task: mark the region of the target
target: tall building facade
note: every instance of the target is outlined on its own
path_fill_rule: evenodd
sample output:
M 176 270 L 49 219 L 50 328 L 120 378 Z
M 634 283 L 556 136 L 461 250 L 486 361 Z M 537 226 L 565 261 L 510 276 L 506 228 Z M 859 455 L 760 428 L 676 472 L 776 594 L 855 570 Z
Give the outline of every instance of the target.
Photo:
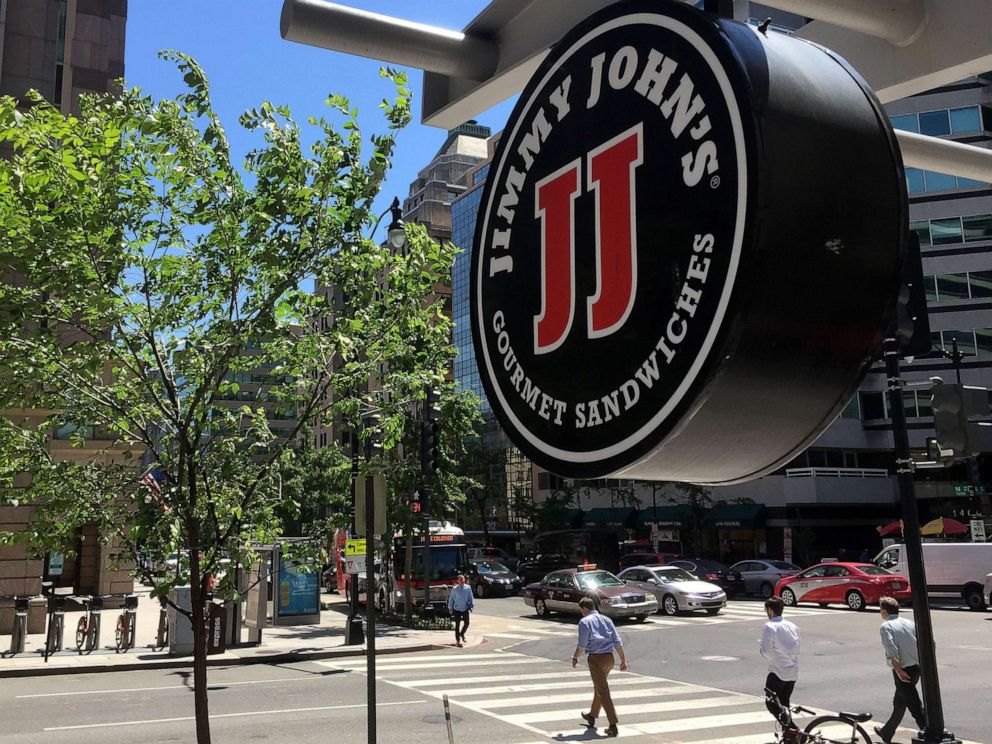
M 691 549 L 726 559 L 763 555 L 807 560 L 882 547 L 876 527 L 900 518 L 891 419 L 885 397 L 886 375 L 879 361 L 836 421 L 802 454 L 772 474 L 746 484 L 714 488 L 702 499 L 685 489 L 642 482 L 595 481 L 573 482 L 576 509 L 584 514 L 585 525 L 613 527 L 626 539 L 653 537 L 671 549 Z M 925 439 L 934 435 L 929 378 L 937 375 L 952 383 L 958 371 L 939 351 L 955 340 L 965 356 L 960 370 L 963 383 L 992 388 L 992 191 L 989 184 L 910 168 L 907 172 L 911 228 L 920 236 L 934 352 L 902 365 L 909 386 L 904 394 L 913 451 L 925 450 Z M 893 127 L 992 148 L 992 77 L 979 76 L 886 105 Z M 472 346 L 469 299 L 469 271 L 475 223 L 488 166 L 476 168 L 467 190 L 452 206 L 452 240 L 464 251 L 456 261 L 453 284 L 457 380 L 485 399 Z M 977 517 L 991 521 L 986 485 L 992 478 L 990 453 L 978 457 L 977 466 L 916 470 L 916 488 L 922 519 L 953 517 L 965 522 Z M 788 33 L 806 22 L 800 17 L 751 4 L 749 23 L 771 18 L 773 31 Z M 533 490 L 538 501 L 563 485 L 558 475 L 537 471 Z
M 65 114 L 77 111 L 79 94 L 114 92 L 117 80 L 123 76 L 127 0 L 0 0 L 0 94 L 20 99 L 30 88 L 38 91 Z M 57 569 L 59 558 L 50 561 L 30 559 L 24 546 L 0 547 L 0 633 L 9 632 L 13 618 L 12 602 L 7 597 L 32 596 L 28 627 L 30 634 L 44 631 L 44 601 L 39 597 L 42 579 L 50 579 L 58 586 L 71 587 L 79 593 L 104 594 L 132 592 L 133 582 L 127 569 L 113 568 L 111 559 L 115 545 L 100 546 L 94 527 L 80 531 L 76 560 L 65 560 L 59 575 L 49 575 L 49 568 Z M 72 447 L 69 440 L 73 432 L 65 428 L 55 431 L 50 445 L 56 459 L 91 460 L 112 446 L 109 434 L 102 436 L 99 430 L 89 432 L 84 448 Z M 0 531 L 22 532 L 30 523 L 32 508 L 28 505 L 0 507 Z M 0 414 L 31 418 L 33 411 L 6 409 Z M 15 486 L 27 486 L 26 475 L 15 482 Z

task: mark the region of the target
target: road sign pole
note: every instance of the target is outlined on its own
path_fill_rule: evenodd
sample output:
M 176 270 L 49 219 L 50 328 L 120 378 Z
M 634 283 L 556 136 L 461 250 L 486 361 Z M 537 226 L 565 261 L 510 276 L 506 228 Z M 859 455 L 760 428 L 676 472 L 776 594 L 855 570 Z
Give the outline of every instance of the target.
M 350 598 L 345 638 L 345 645 L 360 645 L 363 641 L 361 631 L 361 622 L 358 616 L 359 607 L 358 602 L 358 574 L 353 571 L 350 575 Z M 353 428 L 351 432 L 352 442 L 351 459 L 351 497 L 353 509 L 353 517 L 351 527 L 351 535 L 355 537 L 357 528 L 357 480 L 359 476 L 358 467 L 357 430 Z
M 377 589 L 375 579 L 374 562 L 375 544 L 374 531 L 375 519 L 374 476 L 366 475 L 365 485 L 366 563 L 366 607 L 367 627 L 366 631 L 367 643 L 367 719 L 368 725 L 367 744 L 376 744 L 376 678 L 375 674 L 376 660 L 376 645 L 375 625 Z M 366 440 L 366 463 L 371 458 L 371 440 Z
M 919 518 L 917 508 L 913 475 L 913 462 L 910 452 L 903 396 L 903 382 L 900 376 L 899 357 L 900 351 L 897 338 L 885 338 L 884 347 L 890 415 L 892 420 L 900 500 L 903 514 L 903 534 L 906 551 L 914 617 L 917 633 L 921 680 L 927 723 L 924 739 L 913 737 L 913 744 L 961 743 L 954 736 L 944 733 L 944 722 L 933 633 L 923 560 Z

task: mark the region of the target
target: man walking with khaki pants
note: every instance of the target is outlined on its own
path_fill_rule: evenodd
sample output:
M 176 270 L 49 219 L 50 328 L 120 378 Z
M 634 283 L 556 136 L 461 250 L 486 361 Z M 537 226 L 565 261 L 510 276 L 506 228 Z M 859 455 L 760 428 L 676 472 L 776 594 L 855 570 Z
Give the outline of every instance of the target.
M 594 601 L 588 597 L 583 597 L 579 604 L 583 616 L 578 625 L 578 643 L 572 658 L 572 666 L 576 667 L 580 653 L 585 652 L 588 656 L 588 665 L 594 688 L 594 696 L 589 713 L 582 713 L 581 716 L 589 728 L 595 728 L 595 721 L 599 714 L 601 707 L 605 711 L 609 724 L 605 732 L 606 736 L 613 737 L 618 735 L 617 724 L 618 720 L 611 697 L 607 677 L 614 667 L 614 649 L 620 656 L 620 671 L 627 671 L 627 667 L 622 642 L 612 621 L 596 611 Z

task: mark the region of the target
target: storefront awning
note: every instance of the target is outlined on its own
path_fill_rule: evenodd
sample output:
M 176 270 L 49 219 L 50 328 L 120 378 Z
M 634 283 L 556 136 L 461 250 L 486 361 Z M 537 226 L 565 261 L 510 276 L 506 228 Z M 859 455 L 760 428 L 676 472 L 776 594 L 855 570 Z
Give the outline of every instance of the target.
M 764 506 L 760 504 L 725 504 L 714 505 L 705 515 L 702 521 L 706 527 L 729 529 L 737 528 L 752 529 L 763 528 L 765 520 Z
M 638 512 L 638 525 L 658 524 L 659 528 L 669 528 L 686 529 L 691 528 L 693 521 L 693 511 L 688 505 L 666 505 L 664 506 L 650 507 L 642 509 Z
M 582 510 L 573 508 L 566 508 L 564 511 L 566 525 L 570 528 L 581 528 L 583 525 L 584 513 Z
M 584 527 L 613 528 L 633 528 L 636 521 L 637 510 L 631 508 L 594 508 L 584 514 Z

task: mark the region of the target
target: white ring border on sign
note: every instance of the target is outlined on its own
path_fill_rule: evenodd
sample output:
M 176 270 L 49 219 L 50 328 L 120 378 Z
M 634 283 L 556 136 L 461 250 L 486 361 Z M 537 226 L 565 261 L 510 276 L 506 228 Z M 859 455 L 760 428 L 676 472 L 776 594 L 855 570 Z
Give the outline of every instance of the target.
M 628 25 L 655 25 L 680 34 L 692 45 L 711 68 L 727 103 L 735 142 L 738 173 L 737 217 L 726 282 L 711 327 L 691 367 L 679 386 L 660 411 L 632 435 L 610 446 L 596 450 L 577 452 L 550 446 L 532 434 L 517 418 L 508 404 L 494 374 L 487 343 L 481 343 L 483 358 L 495 391 L 505 413 L 525 439 L 545 454 L 567 462 L 586 463 L 613 457 L 637 445 L 662 423 L 680 401 L 699 373 L 721 327 L 735 282 L 743 239 L 748 177 L 742 121 L 735 95 L 725 71 L 713 51 L 696 32 L 680 21 L 664 16 L 646 13 L 636 13 L 613 19 L 582 37 L 564 54 L 546 74 L 523 110 L 529 111 L 535 99 L 562 64 L 590 41 L 606 32 Z M 477 291 L 477 317 L 480 323 L 479 333 L 484 342 L 487 337 L 483 320 L 482 291 Z M 481 235 L 487 235 L 490 210 L 497 191 L 493 188 L 486 209 L 486 218 Z M 525 117 L 521 115 L 506 142 L 513 142 Z M 480 288 L 482 272 L 485 262 L 480 254 L 475 282 Z M 496 181 L 501 177 L 509 158 L 505 157 L 497 166 Z M 484 242 L 479 249 L 484 251 Z

